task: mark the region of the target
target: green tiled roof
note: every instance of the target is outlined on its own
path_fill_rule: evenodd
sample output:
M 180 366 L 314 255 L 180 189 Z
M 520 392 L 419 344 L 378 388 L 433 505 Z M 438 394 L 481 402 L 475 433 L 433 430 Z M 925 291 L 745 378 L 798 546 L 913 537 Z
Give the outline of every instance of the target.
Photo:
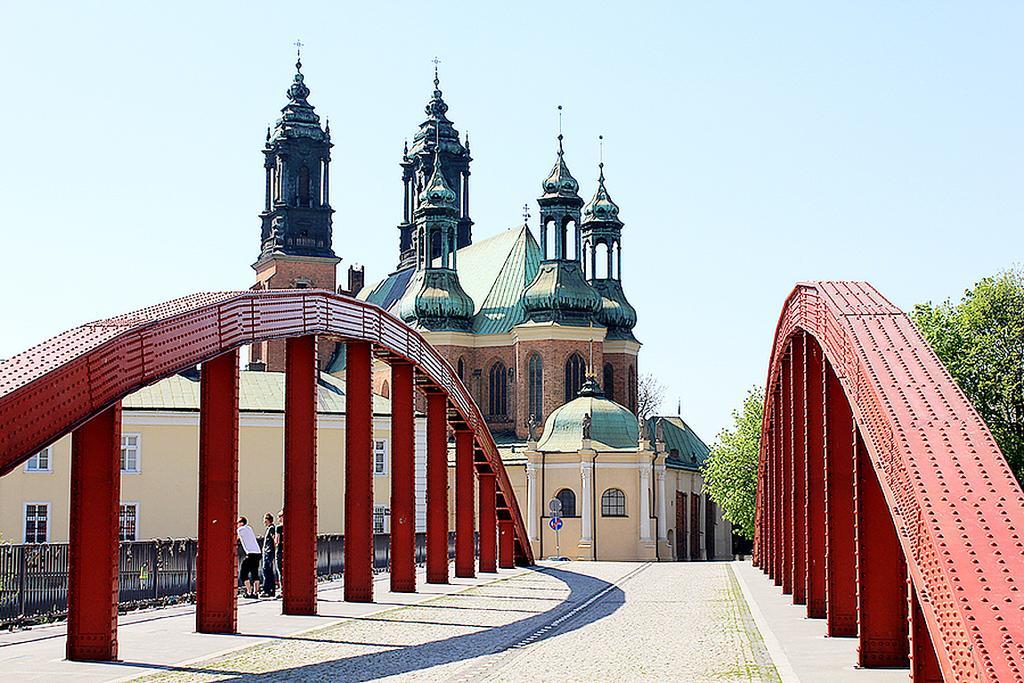
M 526 319 L 521 300 L 523 292 L 536 276 L 541 260 L 541 250 L 527 226 L 523 224 L 460 249 L 457 254 L 457 271 L 462 288 L 473 300 L 475 307 L 472 331 L 477 334 L 503 334 Z M 365 287 L 357 296 L 388 310 L 392 309 L 408 287 L 413 272 L 410 268 L 392 274 L 378 283 Z
M 637 419 L 629 410 L 600 394 L 585 393 L 553 411 L 546 421 L 544 431 L 537 445 L 538 451 L 569 453 L 576 452 L 582 448 L 584 417 L 589 414 L 591 418 L 591 447 L 598 451 L 639 451 L 639 431 Z
M 200 381 L 181 375 L 174 375 L 141 389 L 123 399 L 123 408 L 131 410 L 166 410 L 195 411 L 199 409 Z M 276 372 L 241 371 L 239 381 L 239 410 L 245 412 L 284 412 L 284 396 L 285 374 Z M 318 412 L 324 414 L 343 414 L 345 410 L 344 381 L 325 373 L 321 373 L 318 385 Z M 374 395 L 374 414 L 390 414 L 390 400 Z
M 666 458 L 666 466 L 681 469 L 698 470 L 707 459 L 710 453 L 710 449 L 682 418 L 677 416 L 649 417 L 647 423 L 648 436 L 652 443 L 656 440 L 656 423 L 661 420 L 665 446 L 670 455 Z

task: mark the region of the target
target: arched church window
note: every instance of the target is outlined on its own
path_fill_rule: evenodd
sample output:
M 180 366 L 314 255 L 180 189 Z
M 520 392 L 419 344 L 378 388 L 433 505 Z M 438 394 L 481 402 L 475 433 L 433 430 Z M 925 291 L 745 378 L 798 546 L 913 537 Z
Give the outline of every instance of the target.
M 561 517 L 576 517 L 576 495 L 571 489 L 565 488 L 558 491 L 555 497 L 561 504 Z
M 557 228 L 553 219 L 550 219 L 544 223 L 542 233 L 542 239 L 544 243 L 544 259 L 552 259 L 556 258 Z
M 607 279 L 611 277 L 610 268 L 610 251 L 606 242 L 600 240 L 595 247 L 595 273 L 594 277 L 597 279 Z
M 612 488 L 607 490 L 602 494 L 601 501 L 601 513 L 603 517 L 626 517 L 626 498 L 624 493 L 620 489 Z
M 309 170 L 306 166 L 302 166 L 299 170 L 298 186 L 299 202 L 300 206 L 309 206 L 310 202 L 310 175 Z
M 581 355 L 577 352 L 573 352 L 566 361 L 565 370 L 565 402 L 568 402 L 576 398 L 585 380 L 586 370 L 586 363 Z
M 635 413 L 637 410 L 637 380 L 635 368 L 631 365 L 628 371 L 628 393 L 629 409 Z
M 493 417 L 507 417 L 507 368 L 502 362 L 498 361 L 491 366 L 489 373 L 489 390 L 488 403 L 489 415 Z
M 460 357 L 457 362 L 457 374 L 460 380 L 464 382 L 466 378 L 465 377 L 465 361 L 463 357 Z
M 537 422 L 541 422 L 543 418 L 543 364 L 541 356 L 537 353 L 533 353 L 529 358 L 528 369 L 528 405 L 529 415 L 533 416 Z
M 389 383 L 385 380 L 381 386 L 380 395 L 385 398 L 390 398 L 390 390 Z
M 609 363 L 605 363 L 603 367 L 603 389 L 606 396 L 614 400 L 614 367 Z
M 576 222 L 570 218 L 564 222 L 563 231 L 563 249 L 564 247 L 563 259 L 573 260 L 578 258 L 577 250 L 579 243 L 579 235 Z

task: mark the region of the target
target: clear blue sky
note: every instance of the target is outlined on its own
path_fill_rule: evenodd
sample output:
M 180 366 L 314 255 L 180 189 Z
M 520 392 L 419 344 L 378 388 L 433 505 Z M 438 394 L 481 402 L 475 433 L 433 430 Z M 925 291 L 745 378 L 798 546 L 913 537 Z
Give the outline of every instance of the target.
M 265 3 L 8 3 L 0 30 L 3 154 L 0 170 L 4 258 L 0 274 L 0 357 L 6 357 L 71 326 L 199 290 L 243 289 L 253 282 L 263 196 L 262 141 L 285 99 L 299 36 L 312 103 L 331 120 L 336 145 L 332 173 L 336 251 L 347 264 L 364 263 L 372 279 L 396 264 L 402 141 L 415 131 L 430 93 L 433 55 L 440 57 L 442 88 L 458 129 L 471 132 L 473 155 L 472 213 L 478 239 L 516 225 L 524 202 L 533 202 L 554 158 L 557 104 L 564 104 L 567 159 L 588 200 L 596 179 L 597 134 L 604 133 L 607 179 L 624 221 L 623 286 L 640 315 L 641 365 L 668 384 L 667 409 L 681 399 L 684 415 L 709 442 L 750 385 L 763 382 L 771 337 L 782 302 L 796 280 L 818 278 L 868 279 L 900 306 L 957 296 L 980 277 L 1016 264 L 1024 253 L 1024 103 L 1022 85 L 1024 4 L 902 1 L 836 3 L 552 3 Z

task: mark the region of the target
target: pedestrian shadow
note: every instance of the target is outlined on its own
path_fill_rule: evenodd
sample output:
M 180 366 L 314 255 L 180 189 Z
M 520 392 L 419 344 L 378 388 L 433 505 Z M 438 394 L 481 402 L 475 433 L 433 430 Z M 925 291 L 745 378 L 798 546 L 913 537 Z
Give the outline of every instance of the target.
M 302 679 L 321 680 L 368 681 L 388 676 L 402 675 L 433 667 L 500 653 L 520 646 L 526 638 L 532 644 L 562 633 L 572 631 L 599 620 L 615 612 L 624 603 L 624 595 L 621 589 L 604 580 L 559 568 L 534 568 L 536 572 L 556 578 L 570 590 L 563 602 L 549 610 L 508 624 L 416 645 L 402 646 L 387 650 L 257 674 L 240 674 L 226 671 L 230 676 L 227 680 L 249 683 L 269 683 L 273 681 Z M 203 670 L 199 664 L 196 669 L 188 666 L 171 667 L 172 670 L 192 673 Z M 305 633 L 301 640 L 316 640 L 315 634 Z M 603 592 L 601 597 L 580 609 L 587 601 Z M 374 619 L 398 624 L 408 623 L 398 619 L 386 620 Z M 328 643 L 333 642 L 326 637 L 319 642 Z M 413 609 L 421 605 L 408 605 Z

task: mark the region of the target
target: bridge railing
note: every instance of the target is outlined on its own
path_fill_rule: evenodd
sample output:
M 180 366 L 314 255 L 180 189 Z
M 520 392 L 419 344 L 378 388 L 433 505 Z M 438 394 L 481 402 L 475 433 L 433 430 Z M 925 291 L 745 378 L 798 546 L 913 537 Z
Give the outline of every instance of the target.
M 0 627 L 63 618 L 67 613 L 68 543 L 0 545 Z M 122 610 L 176 602 L 174 598 L 192 599 L 196 589 L 196 568 L 197 542 L 195 538 L 121 541 L 119 556 L 119 605 Z M 344 534 L 322 534 L 317 536 L 317 574 L 321 579 L 340 575 L 344 568 Z M 380 572 L 390 568 L 390 534 L 374 534 L 374 570 Z M 422 566 L 426 561 L 426 532 L 416 533 L 416 564 Z M 454 558 L 455 531 L 449 532 L 449 557 Z

